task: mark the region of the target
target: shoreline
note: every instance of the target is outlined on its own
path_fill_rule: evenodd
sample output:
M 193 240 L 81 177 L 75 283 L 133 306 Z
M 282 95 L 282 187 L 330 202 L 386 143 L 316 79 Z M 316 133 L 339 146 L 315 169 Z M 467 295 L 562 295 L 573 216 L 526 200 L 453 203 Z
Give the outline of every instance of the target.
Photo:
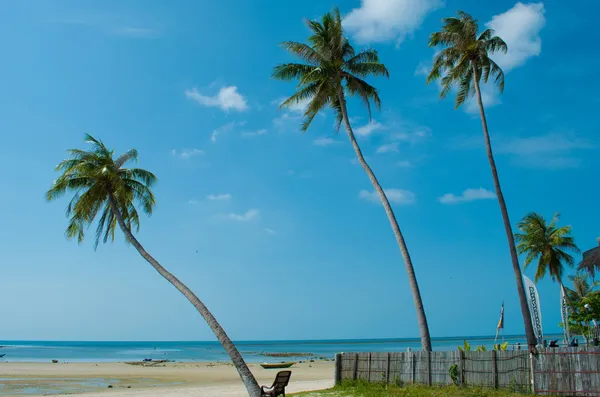
M 232 364 L 227 362 L 168 362 L 145 366 L 141 365 L 131 365 L 124 362 L 67 363 L 7 362 L 1 362 L 0 367 L 0 396 L 58 396 L 68 394 L 84 394 L 91 397 L 97 394 L 108 397 L 127 396 L 186 396 L 193 397 L 216 396 L 243 396 L 245 390 L 237 372 Z M 294 364 L 289 388 L 290 392 L 306 391 L 329 388 L 333 385 L 333 377 L 334 363 L 330 361 L 306 361 Z M 258 364 L 252 362 L 249 366 L 260 385 L 270 385 L 279 370 L 273 369 L 264 369 Z

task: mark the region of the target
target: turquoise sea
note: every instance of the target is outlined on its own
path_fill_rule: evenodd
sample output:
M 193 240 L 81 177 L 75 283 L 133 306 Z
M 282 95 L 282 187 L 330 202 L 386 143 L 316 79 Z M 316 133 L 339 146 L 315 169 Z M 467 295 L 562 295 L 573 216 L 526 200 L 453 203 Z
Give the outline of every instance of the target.
M 113 362 L 134 361 L 148 358 L 155 359 L 166 359 L 176 361 L 227 361 L 228 357 L 218 342 L 115 342 L 55 341 L 0 341 L 0 355 L 4 354 L 0 361 L 19 362 L 46 362 L 54 359 L 69 362 Z M 235 343 L 248 362 L 281 361 L 281 357 L 264 356 L 264 353 L 295 353 L 291 359 L 314 358 L 333 358 L 337 352 L 404 352 L 409 348 L 414 351 L 420 350 L 420 339 L 379 339 L 375 340 L 317 340 L 295 341 L 244 341 Z M 434 350 L 455 350 L 466 338 L 472 346 L 484 345 L 492 349 L 494 337 L 452 337 L 432 339 Z M 524 336 L 508 336 L 503 339 L 511 345 L 519 343 L 526 345 Z

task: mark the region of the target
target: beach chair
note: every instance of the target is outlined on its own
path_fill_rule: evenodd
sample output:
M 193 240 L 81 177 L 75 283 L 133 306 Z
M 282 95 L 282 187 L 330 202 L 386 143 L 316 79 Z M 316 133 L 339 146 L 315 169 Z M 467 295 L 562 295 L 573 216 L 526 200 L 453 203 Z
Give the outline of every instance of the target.
M 278 372 L 274 381 L 271 387 L 261 386 L 261 397 L 276 397 L 281 396 L 285 397 L 285 388 L 288 384 L 291 376 L 292 371 L 282 371 Z

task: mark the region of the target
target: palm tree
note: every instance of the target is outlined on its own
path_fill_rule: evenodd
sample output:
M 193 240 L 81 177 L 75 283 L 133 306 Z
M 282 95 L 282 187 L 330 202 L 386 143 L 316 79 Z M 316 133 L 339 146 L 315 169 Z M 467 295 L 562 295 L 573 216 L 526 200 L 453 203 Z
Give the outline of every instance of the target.
M 138 208 L 150 216 L 156 199 L 150 188 L 156 182 L 156 177 L 149 171 L 137 168 L 123 168 L 129 161 L 137 161 L 138 153 L 134 148 L 114 159 L 112 150 L 108 150 L 102 142 L 86 134 L 85 139 L 93 148 L 89 151 L 74 149 L 68 150 L 69 158 L 61 162 L 55 170 L 62 173 L 45 195 L 50 202 L 69 192 L 75 193 L 67 206 L 66 215 L 70 218 L 66 233 L 68 239 L 76 238 L 80 244 L 84 239 L 85 231 L 99 215 L 96 231 L 94 249 L 102 241 L 114 240 L 117 223 L 127 239 L 150 265 L 188 299 L 206 321 L 227 353 L 228 353 L 251 397 L 260 397 L 260 387 L 237 349 L 213 315 L 194 293 L 147 252 L 133 234 L 132 227 L 139 231 L 139 219 Z
M 573 267 L 574 263 L 574 257 L 566 251 L 569 251 L 577 253 L 579 250 L 570 234 L 572 230 L 570 226 L 558 227 L 559 215 L 558 213 L 554 215 L 549 224 L 542 215 L 533 212 L 528 214 L 518 223 L 518 227 L 521 232 L 515 234 L 515 238 L 518 243 L 517 248 L 517 253 L 526 255 L 523 265 L 525 270 L 537 258 L 537 267 L 534 280 L 537 282 L 541 279 L 548 273 L 553 281 L 557 281 L 562 287 L 563 283 L 564 264 Z
M 458 88 L 455 107 L 458 108 L 470 96 L 476 95 L 482 123 L 488 159 L 491 168 L 495 189 L 501 212 L 507 239 L 525 327 L 526 337 L 531 350 L 535 345 L 536 341 L 513 236 L 511 225 L 494 158 L 480 89 L 480 80 L 487 82 L 490 76 L 495 76 L 494 81 L 502 92 L 504 87 L 504 75 L 502 70 L 488 55 L 498 51 L 507 52 L 506 43 L 500 38 L 494 35 L 493 29 L 487 29 L 478 36 L 478 22 L 470 15 L 462 11 L 458 11 L 458 17 L 444 18 L 442 31 L 431 34 L 429 43 L 430 47 L 440 46 L 444 47 L 435 57 L 432 69 L 427 79 L 427 83 L 440 79 L 442 88 L 440 96 L 444 99 L 456 84 Z
M 588 278 L 588 274 L 581 272 L 576 273 L 578 274 L 567 276 L 571 281 L 573 285 L 573 289 L 565 288 L 567 292 L 569 301 L 572 303 L 576 303 L 579 302 L 591 292 L 599 285 L 598 282 L 594 282 L 590 285 Z
M 378 53 L 372 49 L 356 52 L 344 35 L 341 16 L 338 9 L 334 8 L 332 12 L 326 13 L 320 21 L 313 20 L 305 22 L 312 34 L 308 39 L 309 44 L 294 42 L 284 42 L 283 47 L 305 63 L 288 63 L 276 66 L 273 75 L 274 79 L 287 80 L 299 79 L 298 91 L 282 103 L 280 108 L 308 101 L 301 129 L 305 132 L 318 112 L 327 107 L 331 108 L 336 117 L 336 131 L 344 124 L 349 138 L 358 160 L 378 194 L 393 230 L 404 261 L 416 309 L 423 351 L 431 351 L 431 342 L 427 320 L 412 261 L 389 200 L 372 170 L 366 161 L 358 144 L 349 120 L 346 104 L 346 96 L 358 96 L 364 103 L 371 118 L 371 101 L 379 109 L 381 102 L 376 88 L 368 84 L 364 79 L 370 75 L 389 77 L 388 69 L 379 61 Z

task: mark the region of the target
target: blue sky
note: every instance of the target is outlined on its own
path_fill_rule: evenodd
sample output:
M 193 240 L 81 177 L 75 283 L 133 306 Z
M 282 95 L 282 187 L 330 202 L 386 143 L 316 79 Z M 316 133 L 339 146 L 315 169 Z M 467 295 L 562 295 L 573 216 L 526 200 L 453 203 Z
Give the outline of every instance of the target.
M 330 113 L 317 118 L 306 134 L 299 133 L 300 108 L 277 112 L 277 105 L 296 85 L 270 79 L 273 66 L 291 59 L 277 44 L 285 40 L 304 41 L 308 34 L 301 20 L 322 16 L 333 4 L 309 0 L 301 2 L 243 1 L 23 1 L 7 3 L 0 18 L 3 55 L 0 100 L 2 192 L 0 196 L 0 297 L 1 339 L 114 340 L 213 340 L 212 334 L 188 302 L 156 274 L 122 238 L 93 250 L 92 236 L 81 246 L 65 239 L 64 202 L 46 203 L 43 196 L 56 176 L 52 170 L 70 147 L 82 147 L 83 134 L 89 132 L 120 152 L 135 146 L 140 152 L 139 166 L 153 171 L 160 178 L 155 190 L 158 201 L 153 217 L 143 220 L 139 239 L 154 256 L 192 288 L 205 301 L 233 338 L 237 340 L 406 337 L 418 336 L 414 309 L 401 257 L 383 210 L 372 198 L 372 188 L 343 133 L 335 134 Z M 452 99 L 438 101 L 436 84 L 426 85 L 424 76 L 435 52 L 427 47 L 428 33 L 440 29 L 441 19 L 462 8 L 493 28 L 508 42 L 509 54 L 495 58 L 507 73 L 505 94 L 484 86 L 484 97 L 500 175 L 513 224 L 531 210 L 549 217 L 558 210 L 583 250 L 593 247 L 599 234 L 596 197 L 598 83 L 591 75 L 600 65 L 593 35 L 599 5 L 592 1 L 527 3 L 438 0 L 359 0 L 339 2 L 348 34 L 357 48 L 373 46 L 390 70 L 390 80 L 374 79 L 384 104 L 371 123 L 357 100 L 350 100 L 349 111 L 366 156 L 390 196 L 414 262 L 433 336 L 494 334 L 501 301 L 506 301 L 506 334 L 522 333 L 523 327 L 507 245 L 484 148 L 480 122 L 471 103 L 455 111 Z M 559 331 L 558 287 L 546 279 L 538 285 L 546 332 Z M 264 326 L 274 317 L 277 327 Z

